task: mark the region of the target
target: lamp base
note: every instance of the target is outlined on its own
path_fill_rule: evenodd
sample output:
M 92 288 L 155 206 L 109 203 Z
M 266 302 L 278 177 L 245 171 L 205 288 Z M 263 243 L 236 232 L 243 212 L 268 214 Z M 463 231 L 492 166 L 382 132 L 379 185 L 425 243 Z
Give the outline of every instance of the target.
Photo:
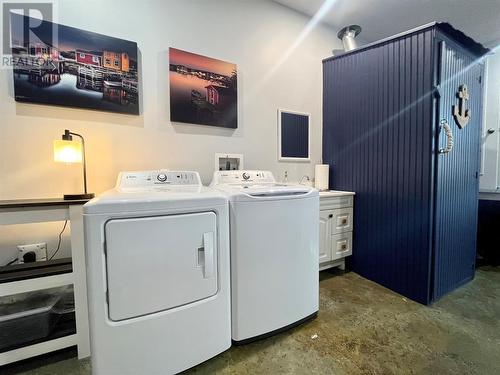
M 95 197 L 95 194 L 93 193 L 88 193 L 86 194 L 64 194 L 64 200 L 89 200 Z

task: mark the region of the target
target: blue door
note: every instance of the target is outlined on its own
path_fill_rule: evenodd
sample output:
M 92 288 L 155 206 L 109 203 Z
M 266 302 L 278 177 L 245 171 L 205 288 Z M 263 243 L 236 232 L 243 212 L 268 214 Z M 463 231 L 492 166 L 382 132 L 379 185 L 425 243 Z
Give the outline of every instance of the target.
M 480 144 L 481 124 L 482 80 L 483 65 L 472 55 L 450 40 L 441 40 L 437 45 L 440 61 L 438 68 L 438 77 L 440 97 L 438 101 L 436 141 L 436 180 L 434 237 L 433 280 L 431 300 L 435 300 L 473 278 L 475 266 L 479 171 L 480 165 Z

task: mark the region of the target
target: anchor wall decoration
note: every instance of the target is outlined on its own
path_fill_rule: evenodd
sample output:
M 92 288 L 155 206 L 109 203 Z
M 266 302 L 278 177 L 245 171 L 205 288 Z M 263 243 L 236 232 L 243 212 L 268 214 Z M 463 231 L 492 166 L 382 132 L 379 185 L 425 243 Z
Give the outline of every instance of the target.
M 469 96 L 467 86 L 464 84 L 459 87 L 458 94 L 459 102 L 458 106 L 453 104 L 453 115 L 456 123 L 460 128 L 464 128 L 468 123 L 470 119 L 470 110 L 465 108 L 466 104 L 469 99 Z

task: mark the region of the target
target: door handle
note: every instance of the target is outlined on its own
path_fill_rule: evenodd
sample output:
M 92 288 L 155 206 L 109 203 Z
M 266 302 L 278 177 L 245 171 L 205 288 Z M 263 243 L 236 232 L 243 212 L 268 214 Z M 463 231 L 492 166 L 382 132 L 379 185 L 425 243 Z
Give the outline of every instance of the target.
M 443 128 L 446 136 L 447 138 L 447 143 L 446 147 L 438 149 L 440 154 L 445 154 L 449 153 L 453 149 L 454 143 L 454 139 L 452 131 L 446 119 L 442 119 L 440 123 L 441 128 Z
M 214 232 L 207 232 L 203 234 L 204 262 L 205 262 L 204 269 L 204 278 L 208 279 L 209 278 L 213 277 L 214 271 Z

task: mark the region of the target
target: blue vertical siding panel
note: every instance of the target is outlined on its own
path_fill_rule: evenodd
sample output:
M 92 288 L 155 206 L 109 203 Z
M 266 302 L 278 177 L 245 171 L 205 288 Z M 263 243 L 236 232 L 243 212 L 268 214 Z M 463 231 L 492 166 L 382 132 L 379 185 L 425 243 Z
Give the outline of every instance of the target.
M 439 156 L 437 162 L 435 258 L 433 300 L 438 298 L 473 278 L 475 265 L 478 192 L 478 178 L 480 159 L 480 145 L 482 90 L 480 79 L 482 75 L 483 65 L 477 63 L 477 59 L 451 40 L 443 36 L 438 39 L 437 47 L 441 52 L 441 64 L 439 118 L 446 119 L 453 132 L 455 144 L 451 153 Z M 458 87 L 463 84 L 467 85 L 470 97 L 468 104 L 471 114 L 471 119 L 466 127 L 460 129 L 455 123 L 452 113 L 452 106 L 458 104 L 457 93 Z M 442 133 L 438 139 L 444 146 L 446 138 Z
M 421 187 L 426 186 L 434 187 L 434 180 L 435 170 L 434 166 L 435 160 L 434 156 L 436 152 L 435 147 L 435 115 L 434 111 L 435 107 L 434 98 L 435 71 L 434 66 L 435 58 L 435 53 L 432 47 L 428 48 L 434 44 L 434 33 L 427 33 L 422 35 L 422 43 L 423 47 L 422 54 L 422 60 L 423 80 L 419 96 L 422 98 L 428 98 L 429 100 L 420 100 L 423 124 L 427 123 L 431 126 L 423 126 L 421 130 L 422 139 L 422 143 L 427 139 L 434 140 L 430 143 L 430 151 L 421 155 L 422 166 L 420 175 Z M 433 249 L 434 227 L 433 223 L 434 215 L 433 209 L 429 212 L 419 212 L 421 220 L 420 234 L 432 233 L 430 237 L 426 237 L 427 243 L 423 242 L 420 245 Z M 420 268 L 418 272 L 427 274 L 427 285 L 429 285 L 429 289 L 427 293 L 427 301 L 430 301 L 431 295 L 430 287 L 432 284 L 432 258 L 430 263 L 424 264 L 420 264 Z M 422 190 L 421 203 L 429 202 L 430 206 L 434 208 L 434 197 L 433 190 Z M 430 173 L 424 166 L 431 165 Z
M 429 274 L 431 233 L 428 224 L 432 209 L 429 197 L 433 193 L 431 180 L 422 177 L 432 172 L 432 137 L 424 137 L 424 127 L 431 127 L 432 80 L 421 74 L 426 70 L 424 56 L 432 55 L 432 40 L 433 30 L 427 30 L 419 34 L 409 35 L 393 42 L 383 43 L 358 53 L 344 55 L 324 62 L 324 96 L 323 161 L 331 166 L 331 188 L 357 191 L 354 211 L 355 229 L 352 265 L 354 270 L 364 276 L 422 303 L 428 303 L 429 293 Z

